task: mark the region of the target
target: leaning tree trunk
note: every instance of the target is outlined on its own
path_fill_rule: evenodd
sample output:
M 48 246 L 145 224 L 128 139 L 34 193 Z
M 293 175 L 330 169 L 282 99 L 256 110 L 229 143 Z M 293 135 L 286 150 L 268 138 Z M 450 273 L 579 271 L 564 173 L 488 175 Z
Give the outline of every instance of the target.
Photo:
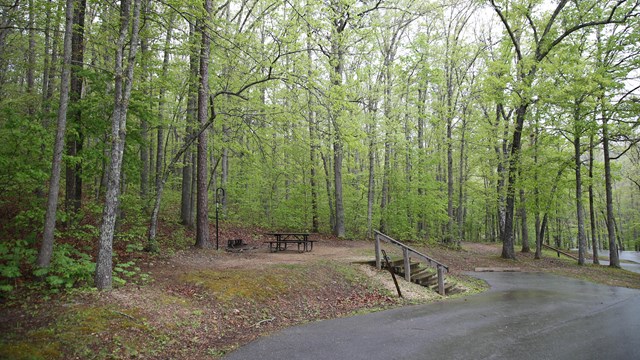
M 61 78 L 60 95 L 60 104 L 58 109 L 57 122 L 57 130 L 54 147 L 51 176 L 49 183 L 49 190 L 43 237 L 37 261 L 37 266 L 45 268 L 49 267 L 53 250 L 54 234 L 56 222 L 56 216 L 60 184 L 62 157 L 64 149 L 64 145 L 67 117 L 67 110 L 69 99 L 70 67 L 72 54 L 73 7 L 73 0 L 66 0 L 66 12 L 63 59 L 63 66 Z
M 141 0 L 135 0 L 134 5 L 131 37 L 128 43 L 127 37 L 131 15 L 130 11 L 131 5 L 129 0 L 122 0 L 120 10 L 120 32 L 116 50 L 115 67 L 115 85 L 114 89 L 115 95 L 114 110 L 112 116 L 112 127 L 111 162 L 108 170 L 106 196 L 101 225 L 98 254 L 96 264 L 95 283 L 98 290 L 110 290 L 112 286 L 112 249 L 116 218 L 120 192 L 121 171 L 126 135 L 126 126 L 127 114 L 132 87 L 136 54 L 138 46 L 139 27 Z M 126 44 L 130 45 L 126 73 L 123 68 L 125 49 Z
M 209 239 L 208 200 L 207 178 L 208 174 L 207 169 L 207 133 L 204 131 L 198 135 L 197 158 L 197 187 L 196 232 L 196 240 L 195 247 L 200 248 L 207 248 L 211 246 Z M 209 76 L 209 60 L 211 39 L 209 34 L 208 25 L 211 16 L 212 8 L 212 0 L 205 0 L 204 7 L 206 14 L 206 19 L 200 24 L 201 42 L 200 64 L 199 68 L 200 80 L 198 91 L 198 121 L 201 126 L 206 124 L 208 116 Z

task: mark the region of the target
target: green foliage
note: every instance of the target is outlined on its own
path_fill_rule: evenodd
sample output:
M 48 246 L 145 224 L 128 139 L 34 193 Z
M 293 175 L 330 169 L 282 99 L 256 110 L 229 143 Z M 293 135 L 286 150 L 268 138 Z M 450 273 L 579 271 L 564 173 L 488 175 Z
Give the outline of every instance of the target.
M 31 234 L 25 239 L 12 242 L 8 241 L 3 241 L 0 245 L 0 292 L 10 292 L 14 290 L 18 279 L 26 274 L 26 269 L 34 262 L 38 253 L 32 248 L 35 241 L 35 234 Z
M 45 282 L 54 293 L 64 289 L 81 286 L 87 286 L 92 284 L 95 270 L 95 264 L 92 260 L 91 256 L 79 251 L 70 244 L 55 244 L 51 264 L 49 268 L 43 268 L 34 270 L 33 274 L 38 277 L 43 278 Z

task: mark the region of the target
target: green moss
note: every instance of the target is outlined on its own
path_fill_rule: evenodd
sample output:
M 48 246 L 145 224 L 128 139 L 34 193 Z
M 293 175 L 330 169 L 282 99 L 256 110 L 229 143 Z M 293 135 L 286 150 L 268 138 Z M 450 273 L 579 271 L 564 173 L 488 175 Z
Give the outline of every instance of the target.
M 176 296 L 171 294 L 163 293 L 156 299 L 156 303 L 163 305 L 179 305 L 188 308 L 190 304 L 188 300 L 182 297 Z
M 193 272 L 182 275 L 181 280 L 201 286 L 211 292 L 217 298 L 222 301 L 228 301 L 239 298 L 242 298 L 249 301 L 262 301 L 288 293 L 292 283 L 296 281 L 301 276 L 301 272 L 293 268 L 280 267 L 262 270 L 228 270 L 224 271 L 210 270 Z
M 50 343 L 33 339 L 28 341 L 20 341 L 9 343 L 0 343 L 0 359 L 28 360 L 53 359 L 60 359 L 62 356 L 59 343 Z
M 132 355 L 131 349 L 145 348 L 144 343 L 148 339 L 145 335 L 151 331 L 144 323 L 139 311 L 130 309 L 122 310 L 109 306 L 99 307 L 79 307 L 73 308 L 60 315 L 53 324 L 35 329 L 20 337 L 14 335 L 0 346 L 0 359 L 55 359 L 71 357 L 78 357 L 107 358 L 113 356 L 113 352 Z M 144 335 L 142 337 L 135 336 L 136 332 Z
M 362 274 L 362 272 L 358 270 L 355 266 L 351 264 L 335 263 L 328 263 L 324 265 L 326 265 L 333 269 L 333 270 L 339 274 L 348 282 L 354 284 L 363 284 L 368 282 L 368 278 Z

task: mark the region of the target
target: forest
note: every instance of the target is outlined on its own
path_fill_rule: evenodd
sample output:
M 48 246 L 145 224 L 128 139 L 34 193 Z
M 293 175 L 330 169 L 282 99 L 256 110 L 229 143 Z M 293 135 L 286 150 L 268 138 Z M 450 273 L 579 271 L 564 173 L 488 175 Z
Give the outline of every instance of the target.
M 455 248 L 462 242 L 502 242 L 502 258 L 514 259 L 517 251 L 541 253 L 541 244 L 578 249 L 580 265 L 608 254 L 612 267 L 619 267 L 618 250 L 640 250 L 640 23 L 640 0 L 225 0 L 65 0 L 0 0 L 0 290 L 11 293 L 18 279 L 32 273 L 55 286 L 70 286 L 81 279 L 101 289 L 112 289 L 130 264 L 114 257 L 114 248 L 126 247 L 128 252 L 159 251 L 180 239 L 200 249 L 214 246 L 216 210 L 226 224 L 326 233 L 348 239 L 371 237 L 374 229 L 404 240 L 442 243 Z

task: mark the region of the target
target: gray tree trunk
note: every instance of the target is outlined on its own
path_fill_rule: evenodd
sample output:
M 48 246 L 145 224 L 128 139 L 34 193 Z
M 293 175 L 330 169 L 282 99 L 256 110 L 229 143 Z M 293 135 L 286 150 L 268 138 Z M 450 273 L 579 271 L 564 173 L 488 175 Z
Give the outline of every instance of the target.
M 197 187 L 196 232 L 196 240 L 195 247 L 200 248 L 206 248 L 211 247 L 209 236 L 208 201 L 207 180 L 208 175 L 207 166 L 207 136 L 206 131 L 201 131 L 198 136 L 197 157 Z M 200 24 L 201 42 L 200 64 L 199 69 L 200 81 L 198 91 L 198 122 L 201 126 L 207 123 L 208 115 L 209 83 L 209 60 L 211 39 L 209 34 L 208 25 L 211 19 L 212 5 L 212 0 L 204 0 L 204 7 L 206 14 L 206 19 Z
M 28 62 L 26 78 L 27 86 L 27 92 L 31 98 L 27 106 L 27 112 L 29 116 L 33 116 L 35 113 L 35 74 L 36 61 L 35 50 L 36 45 L 35 38 L 35 16 L 34 1 L 30 0 L 28 2 L 28 47 L 27 56 Z
M 575 123 L 574 140 L 574 160 L 575 168 L 576 190 L 576 206 L 578 226 L 578 231 L 577 235 L 578 239 L 578 265 L 585 265 L 586 242 L 584 212 L 582 196 L 581 161 L 581 142 L 580 140 L 582 132 L 581 126 L 579 124 L 579 108 L 576 107 L 576 113 L 574 119 Z
M 49 189 L 43 237 L 37 261 L 37 266 L 44 268 L 49 267 L 53 251 L 54 234 L 56 222 L 56 217 L 61 174 L 62 156 L 64 149 L 64 145 L 67 117 L 67 111 L 69 99 L 70 67 L 72 55 L 73 6 L 73 0 L 66 0 L 66 13 L 64 40 L 63 62 L 60 91 L 60 104 L 58 109 L 57 122 L 57 129 L 54 147 L 51 176 L 49 183 Z
M 590 135 L 589 154 L 589 184 L 588 188 L 589 198 L 589 206 L 590 224 L 592 244 L 593 262 L 595 264 L 599 264 L 598 245 L 597 237 L 596 232 L 596 225 L 595 212 L 594 199 L 593 184 L 594 180 L 593 176 L 594 154 L 593 155 L 594 141 L 594 136 L 593 134 Z
M 611 170 L 611 163 L 609 149 L 609 144 L 608 123 L 607 114 L 604 114 L 603 118 L 602 137 L 604 156 L 605 180 L 606 208 L 606 221 L 609 247 L 610 267 L 617 268 L 621 268 L 620 263 L 616 240 L 613 205 L 612 181 Z
M 101 225 L 97 260 L 96 264 L 95 283 L 98 290 L 110 290 L 112 286 L 112 248 L 116 218 L 119 201 L 122 163 L 126 137 L 126 126 L 127 114 L 133 82 L 133 74 L 138 46 L 141 0 L 134 0 L 133 19 L 131 17 L 131 5 L 130 0 L 122 0 L 120 7 L 120 32 L 117 44 L 115 63 L 115 83 L 114 90 L 115 94 L 114 109 L 112 116 L 111 145 L 111 162 L 108 170 L 106 196 Z M 129 44 L 128 62 L 126 72 L 124 68 L 125 46 Z M 132 30 L 129 42 L 127 40 L 129 25 L 132 20 Z
M 329 219 L 332 230 L 335 229 L 335 211 L 333 205 L 334 203 L 332 199 L 332 190 L 330 172 L 330 160 L 321 151 L 321 155 L 323 162 L 323 167 L 325 175 L 325 184 L 327 195 L 330 219 Z
M 457 216 L 458 236 L 455 243 L 457 247 L 461 247 L 461 242 L 465 236 L 465 229 L 464 225 L 465 219 L 465 196 L 466 196 L 464 188 L 466 175 L 465 177 L 466 152 L 465 154 L 466 140 L 467 116 L 466 109 L 463 114 L 461 129 L 460 152 L 459 163 L 458 196 L 458 212 Z
M 184 154 L 184 166 L 182 170 L 182 184 L 181 207 L 181 223 L 189 227 L 193 227 L 193 221 L 192 177 L 192 171 L 193 165 L 191 148 L 187 148 Z M 191 51 L 189 56 L 190 72 L 189 88 L 187 108 L 187 123 L 185 143 L 193 133 L 193 126 L 196 122 L 197 116 L 198 87 L 197 83 L 199 67 L 199 59 L 196 51 Z M 190 26 L 190 40 L 194 45 L 196 38 L 195 27 L 192 23 Z
M 81 74 L 83 69 L 84 55 L 84 26 L 85 20 L 86 0 L 76 0 L 76 5 L 74 8 L 74 23 L 72 39 L 72 50 L 71 85 L 70 102 L 76 106 L 82 97 L 83 81 Z M 67 212 L 75 215 L 79 212 L 82 202 L 82 163 L 78 159 L 66 165 L 66 183 L 65 206 Z M 74 158 L 80 155 L 83 147 L 84 137 L 82 125 L 82 113 L 79 107 L 72 108 L 70 119 L 71 125 L 75 131 L 68 135 L 67 146 L 67 154 L 70 158 Z
M 522 131 L 527 110 L 529 103 L 524 103 L 517 108 L 516 113 L 516 122 L 514 130 L 513 137 L 511 144 L 511 152 L 509 158 L 509 166 L 508 173 L 507 192 L 505 214 L 505 224 L 502 242 L 503 242 L 502 257 L 506 259 L 515 259 L 513 232 L 513 226 L 515 206 L 515 188 L 518 170 L 521 145 L 521 141 Z
M 529 253 L 530 251 L 529 237 L 527 221 L 526 201 L 525 190 L 521 188 L 519 192 L 520 198 L 520 212 L 521 224 L 522 246 L 521 253 Z
M 148 244 L 145 250 L 152 252 L 156 252 L 159 250 L 156 239 L 160 203 L 162 196 L 163 190 L 169 170 L 164 171 L 162 166 L 158 169 L 156 174 L 161 174 L 161 177 L 156 178 L 155 193 L 155 200 L 151 218 L 151 224 L 149 230 Z M 166 78 L 168 70 L 170 51 L 170 47 L 172 36 L 174 14 L 172 13 L 168 24 L 167 33 L 165 39 L 164 55 L 161 78 Z M 161 116 L 163 116 L 165 90 L 161 87 L 160 94 L 160 100 L 159 107 Z M 158 130 L 158 142 L 159 144 L 163 142 L 161 128 L 161 125 Z M 164 158 L 164 154 L 161 152 L 162 146 L 158 145 L 158 159 Z
M 149 145 L 150 138 L 149 133 L 149 123 L 144 117 L 140 119 L 141 123 L 140 128 L 141 141 L 140 148 L 140 160 L 141 164 L 140 171 L 140 195 L 144 204 L 146 206 L 149 194 L 149 186 L 151 167 Z M 147 99 L 153 99 L 150 75 L 148 68 L 148 62 L 142 62 L 142 68 L 143 78 L 149 83 L 144 89 L 144 94 Z M 140 46 L 141 56 L 144 59 L 148 50 L 148 39 L 142 37 Z M 147 18 L 149 11 L 149 0 L 144 0 L 142 7 L 142 15 L 145 20 Z M 148 109 L 149 113 L 152 109 Z M 150 101 L 146 102 L 150 104 Z
M 318 141 L 316 113 L 314 107 L 313 95 L 310 88 L 308 91 L 308 124 L 310 144 L 310 184 L 312 216 L 312 232 L 319 232 L 318 192 L 317 185 L 317 161 Z M 307 74 L 310 80 L 313 75 L 313 68 L 312 47 L 310 43 L 311 39 L 311 29 L 309 25 L 309 30 L 307 34 L 308 44 L 307 42 L 308 50 L 307 49 L 308 70 Z
M 389 129 L 385 134 L 384 153 L 384 158 L 382 186 L 381 192 L 380 211 L 380 222 L 379 231 L 383 233 L 388 233 L 387 224 L 387 219 L 386 208 L 389 202 L 389 196 L 390 189 L 389 191 L 390 164 L 391 150 Z

